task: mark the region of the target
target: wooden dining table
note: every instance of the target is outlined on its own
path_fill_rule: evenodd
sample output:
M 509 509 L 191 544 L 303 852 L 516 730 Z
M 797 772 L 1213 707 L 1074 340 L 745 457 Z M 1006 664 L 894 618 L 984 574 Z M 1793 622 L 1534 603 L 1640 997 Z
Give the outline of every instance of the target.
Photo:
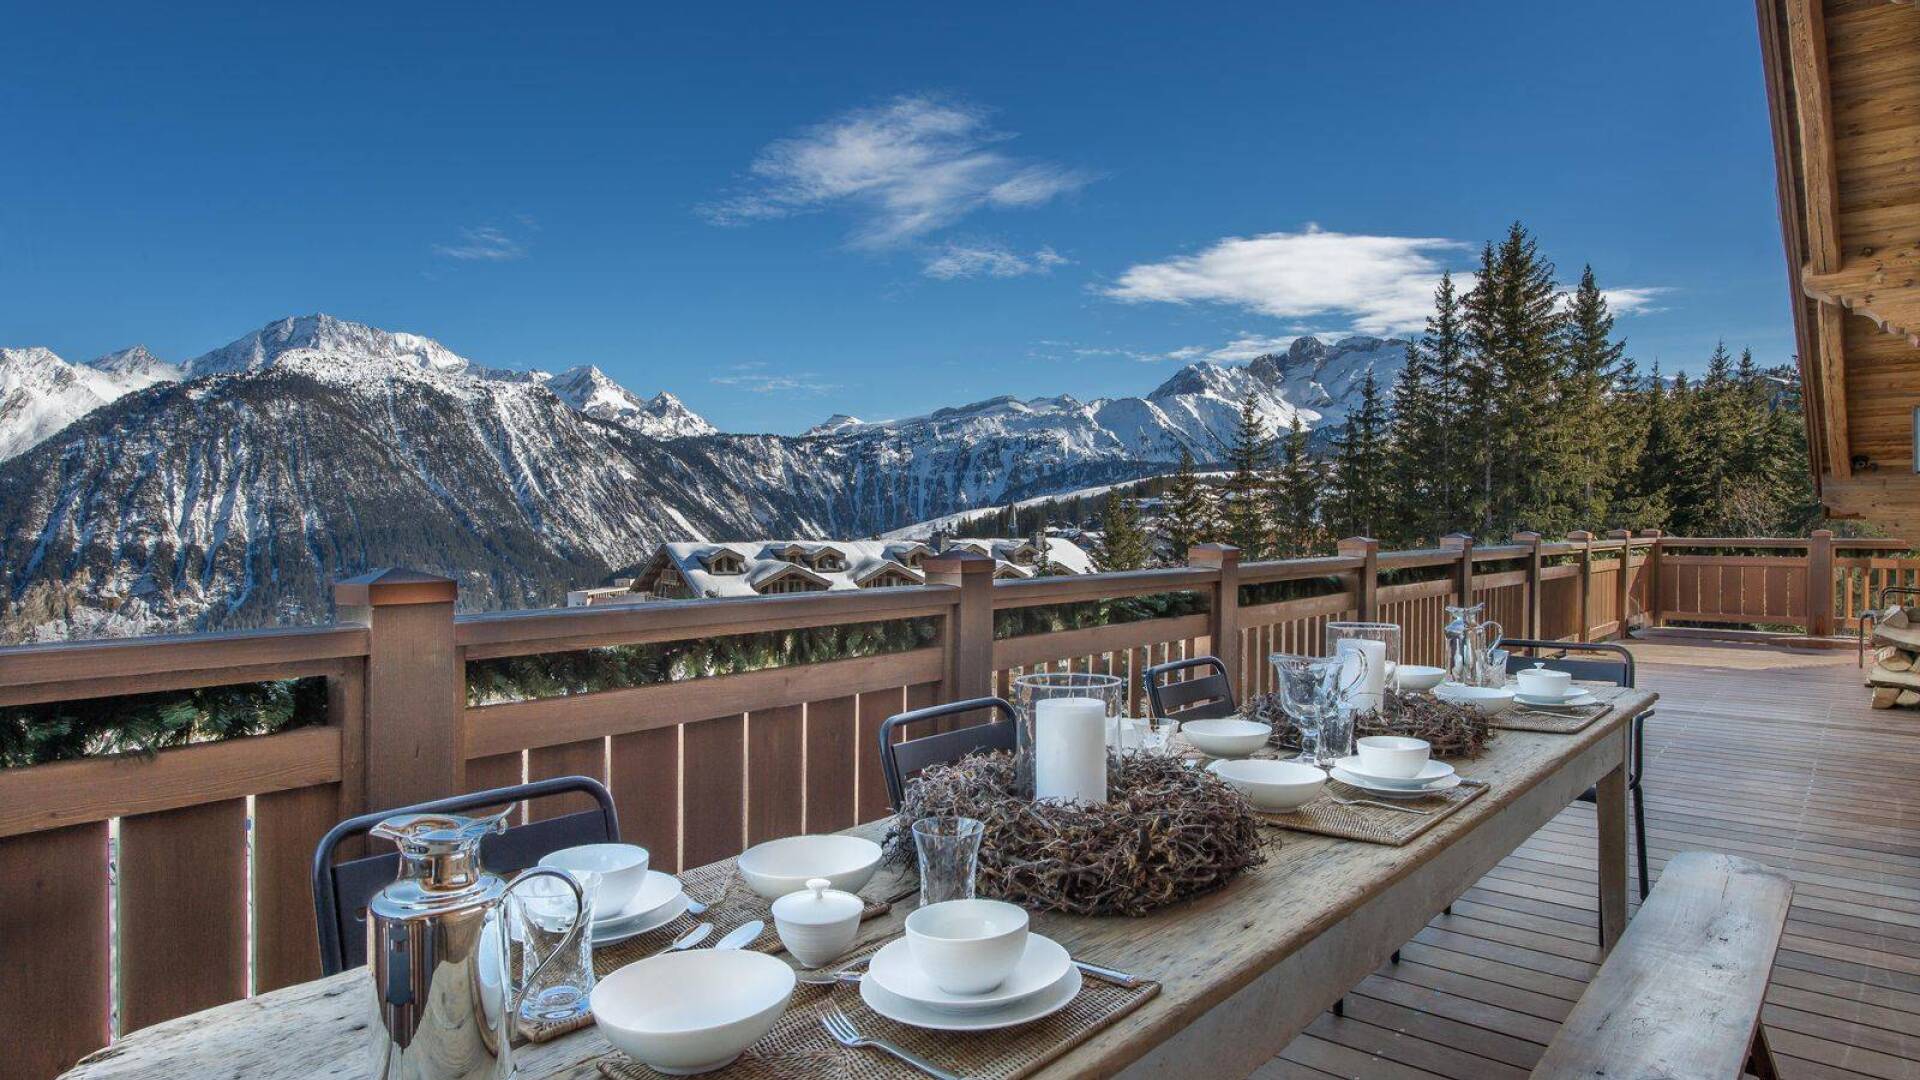
M 1625 690 L 1604 715 L 1574 734 L 1501 730 L 1479 757 L 1454 763 L 1464 777 L 1488 782 L 1488 790 L 1400 848 L 1271 828 L 1264 861 L 1220 889 L 1139 918 L 1036 914 L 1032 926 L 1066 946 L 1076 958 L 1159 982 L 1159 994 L 1042 1069 L 1040 1077 L 1225 1077 L 1246 1075 L 1266 1062 L 1482 876 L 1589 788 L 1595 788 L 1601 943 L 1609 949 L 1625 929 L 1628 911 L 1626 801 L 1629 721 L 1657 699 L 1650 691 Z M 370 985 L 362 968 L 143 1028 L 89 1058 L 65 1075 L 76 1080 L 213 1076 L 273 1079 L 366 1076 Z M 592 1026 L 557 1039 L 516 1049 L 515 1059 L 525 1080 L 599 1080 L 597 1063 L 613 1051 Z M 893 936 L 914 904 L 909 898 L 861 927 L 862 942 Z M 887 825 L 878 821 L 852 830 L 877 838 Z

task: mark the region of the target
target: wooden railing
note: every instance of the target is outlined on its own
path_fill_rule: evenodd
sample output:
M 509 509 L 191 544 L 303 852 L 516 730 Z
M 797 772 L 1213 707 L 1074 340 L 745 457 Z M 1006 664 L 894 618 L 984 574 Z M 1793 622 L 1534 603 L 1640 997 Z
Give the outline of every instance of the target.
M 1242 564 L 1233 548 L 1197 547 L 1184 568 L 993 583 L 991 560 L 968 554 L 931 557 L 924 587 L 457 616 L 453 582 L 396 570 L 339 584 L 337 627 L 0 648 L 0 707 L 306 676 L 324 676 L 329 688 L 326 726 L 158 752 L 0 770 L 0 1015 L 33 1038 L 9 1041 L 0 1076 L 48 1077 L 119 1033 L 318 975 L 307 872 L 315 842 L 334 821 L 357 812 L 529 779 L 579 773 L 600 777 L 614 790 L 624 831 L 670 870 L 710 862 L 772 836 L 839 829 L 887 814 L 875 733 L 885 716 L 923 704 L 1008 690 L 1015 674 L 1045 669 L 1122 674 L 1137 706 L 1140 671 L 1154 663 L 1208 653 L 1220 656 L 1243 694 L 1271 689 L 1268 652 L 1323 650 L 1327 621 L 1359 617 L 1400 623 L 1406 663 L 1441 663 L 1446 605 L 1481 601 L 1510 636 L 1594 640 L 1666 621 L 1791 623 L 1830 633 L 1836 609 L 1849 614 L 1861 577 L 1883 571 L 1868 547 L 1817 534 L 1810 540 L 1682 539 L 1620 532 L 1550 541 L 1529 533 L 1492 547 L 1456 535 L 1434 550 L 1381 552 L 1374 540 L 1344 540 L 1333 557 Z M 776 630 L 927 619 L 938 628 L 933 644 L 898 652 L 555 697 L 468 705 L 468 663 L 618 645 L 665 644 Z M 1187 614 L 995 639 L 994 613 L 1096 600 L 1198 593 Z

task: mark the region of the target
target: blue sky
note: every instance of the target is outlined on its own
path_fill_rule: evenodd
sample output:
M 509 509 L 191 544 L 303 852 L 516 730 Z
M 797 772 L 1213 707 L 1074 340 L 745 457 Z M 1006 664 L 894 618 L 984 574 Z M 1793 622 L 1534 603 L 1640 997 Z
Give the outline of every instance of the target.
M 903 5 L 333 5 L 325 8 L 15 5 L 0 79 L 0 345 L 44 344 L 75 360 L 141 341 L 169 360 L 201 353 L 279 316 L 317 311 L 431 336 L 483 363 L 555 368 L 593 361 L 638 392 L 669 388 L 728 430 L 798 431 L 837 410 L 877 419 L 995 395 L 1144 393 L 1191 357 L 1235 358 L 1302 332 L 1394 331 L 1417 321 L 1434 273 L 1472 266 L 1479 243 L 1523 219 L 1570 283 L 1588 261 L 1619 299 L 1632 354 L 1670 369 L 1698 365 L 1719 337 L 1777 362 L 1792 352 L 1762 79 L 1750 5 L 1727 3 L 1509 4 L 949 6 L 935 13 Z

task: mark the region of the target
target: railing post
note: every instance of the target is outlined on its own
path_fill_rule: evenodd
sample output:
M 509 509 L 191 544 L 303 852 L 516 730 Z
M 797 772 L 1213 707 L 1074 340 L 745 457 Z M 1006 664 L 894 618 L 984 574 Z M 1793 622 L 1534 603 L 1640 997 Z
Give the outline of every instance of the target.
M 1513 542 L 1529 546 L 1526 571 L 1526 603 L 1523 636 L 1529 639 L 1540 640 L 1542 636 L 1542 555 L 1540 550 L 1543 538 L 1538 532 L 1524 531 L 1513 534 Z
M 995 560 L 980 553 L 962 550 L 927 557 L 923 562 L 926 584 L 957 587 L 959 597 L 945 628 L 944 643 L 946 650 L 943 695 L 948 702 L 993 694 L 993 647 L 994 641 L 993 594 Z
M 1593 533 L 1585 530 L 1575 530 L 1567 534 L 1568 541 L 1582 544 L 1579 580 L 1579 622 L 1576 640 L 1583 642 L 1591 640 L 1590 629 L 1590 605 Z
M 1360 621 L 1378 621 L 1378 572 L 1377 561 L 1380 544 L 1377 539 L 1362 537 L 1352 537 L 1337 541 L 1337 551 L 1340 556 L 1357 557 L 1364 559 L 1363 565 L 1355 571 L 1355 593 L 1356 618 Z
M 1618 539 L 1621 543 L 1618 576 L 1616 583 L 1616 625 L 1615 636 L 1620 639 L 1628 639 L 1630 626 L 1630 596 L 1631 546 L 1632 532 L 1625 529 L 1614 529 L 1607 533 L 1608 539 Z
M 1204 544 L 1192 547 L 1188 554 L 1189 566 L 1217 569 L 1219 574 L 1210 599 L 1209 628 L 1213 654 L 1224 665 L 1236 700 L 1240 699 L 1243 681 L 1238 606 L 1240 548 L 1224 544 Z
M 1652 540 L 1648 550 L 1645 576 L 1647 601 L 1646 609 L 1649 627 L 1659 627 L 1662 623 L 1660 604 L 1661 541 L 1662 531 L 1658 529 L 1641 529 L 1638 536 Z
M 1808 634 L 1815 637 L 1828 637 L 1834 634 L 1834 532 L 1828 529 L 1819 529 L 1812 532 L 1809 544 L 1806 576 L 1807 588 Z
M 1441 548 L 1457 552 L 1457 561 L 1454 569 L 1456 604 L 1462 606 L 1472 606 L 1473 550 L 1473 537 L 1465 533 L 1453 533 L 1440 538 Z
M 449 579 L 406 569 L 381 569 L 335 583 L 334 594 L 337 621 L 366 626 L 369 632 L 361 760 L 364 770 L 361 788 L 368 808 L 389 808 L 462 793 L 465 786 L 464 675 L 453 631 L 457 584 Z M 353 747 L 344 756 L 352 761 Z

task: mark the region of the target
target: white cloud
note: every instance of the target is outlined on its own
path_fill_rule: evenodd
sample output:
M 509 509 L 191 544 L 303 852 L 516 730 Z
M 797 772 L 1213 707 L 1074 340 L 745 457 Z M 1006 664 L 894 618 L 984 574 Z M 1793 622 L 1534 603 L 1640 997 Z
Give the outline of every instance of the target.
M 1198 254 L 1131 266 L 1103 294 L 1125 302 L 1217 303 L 1283 319 L 1345 318 L 1352 332 L 1378 334 L 1413 331 L 1423 328 L 1443 266 L 1439 256 L 1467 246 L 1448 239 L 1360 235 L 1329 232 L 1310 226 L 1303 232 L 1224 238 Z
M 1670 287 L 1629 287 L 1601 290 L 1611 311 L 1617 315 L 1646 314 L 1666 310 L 1656 305 L 1660 297 L 1673 291 Z
M 986 113 L 977 107 L 920 96 L 903 96 L 881 106 L 857 110 L 768 145 L 752 163 L 745 191 L 701 209 L 706 218 L 720 224 L 736 224 L 814 211 L 839 204 L 849 207 L 858 219 L 851 241 L 858 247 L 886 247 L 926 235 L 983 208 L 1036 207 L 1091 180 L 1084 172 L 1044 162 L 1023 162 L 997 148 L 1014 136 L 990 128 Z
M 814 372 L 769 373 L 767 363 L 755 361 L 731 365 L 730 374 L 711 377 L 711 383 L 759 394 L 784 393 L 806 396 L 818 396 L 841 388 L 838 384 L 828 382 Z
M 506 261 L 525 257 L 527 249 L 525 244 L 497 227 L 491 225 L 461 229 L 461 242 L 455 244 L 435 245 L 434 250 L 439 255 L 459 260 Z M 520 220 L 529 228 L 533 228 L 532 219 L 521 215 Z
M 922 271 L 928 276 L 944 280 L 982 276 L 1005 278 L 1050 273 L 1054 267 L 1065 264 L 1069 261 L 1049 247 L 1043 247 L 1029 254 L 1020 254 L 998 245 L 979 245 L 948 244 L 928 259 Z

